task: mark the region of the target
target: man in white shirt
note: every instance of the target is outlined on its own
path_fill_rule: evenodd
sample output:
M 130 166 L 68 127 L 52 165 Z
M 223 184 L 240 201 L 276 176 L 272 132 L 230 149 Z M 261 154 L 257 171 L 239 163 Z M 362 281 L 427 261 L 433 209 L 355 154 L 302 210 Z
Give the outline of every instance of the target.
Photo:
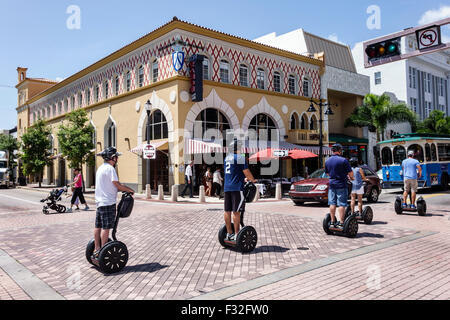
M 215 192 L 217 197 L 221 198 L 221 194 L 222 184 L 223 179 L 221 176 L 220 168 L 217 168 L 213 175 L 213 183 Z
M 110 229 L 113 229 L 116 216 L 116 203 L 118 191 L 122 191 L 134 193 L 132 189 L 120 183 L 115 168 L 120 155 L 114 147 L 109 147 L 99 154 L 106 161 L 98 169 L 96 173 L 95 198 L 97 208 L 94 233 L 95 245 L 95 249 L 92 258 L 94 259 L 98 259 L 99 250 L 108 242 Z
M 193 174 L 192 171 L 192 167 L 194 163 L 195 162 L 191 160 L 186 167 L 185 172 L 185 186 L 180 196 L 183 197 L 184 197 L 186 191 L 189 187 L 190 193 L 190 198 L 193 198 L 193 183 L 192 178 Z

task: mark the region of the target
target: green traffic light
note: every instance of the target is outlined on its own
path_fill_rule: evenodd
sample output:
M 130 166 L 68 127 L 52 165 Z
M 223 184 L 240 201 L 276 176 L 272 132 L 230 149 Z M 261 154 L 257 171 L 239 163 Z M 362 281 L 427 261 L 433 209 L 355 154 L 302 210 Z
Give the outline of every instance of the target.
M 397 46 L 394 44 L 390 44 L 387 49 L 388 53 L 392 53 L 396 51 L 397 50 Z

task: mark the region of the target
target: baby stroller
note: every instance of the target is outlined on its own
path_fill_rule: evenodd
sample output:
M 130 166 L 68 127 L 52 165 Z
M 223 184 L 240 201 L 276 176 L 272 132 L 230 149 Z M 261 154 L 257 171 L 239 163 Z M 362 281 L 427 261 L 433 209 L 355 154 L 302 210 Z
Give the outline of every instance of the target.
M 67 188 L 66 186 L 60 189 L 53 189 L 50 193 L 50 195 L 46 198 L 39 201 L 42 202 L 47 202 L 43 207 L 42 212 L 45 214 L 50 214 L 49 209 L 54 210 L 58 213 L 64 213 L 66 210 L 66 206 L 59 204 L 55 203 L 61 200 L 61 197 L 63 193 L 67 193 Z

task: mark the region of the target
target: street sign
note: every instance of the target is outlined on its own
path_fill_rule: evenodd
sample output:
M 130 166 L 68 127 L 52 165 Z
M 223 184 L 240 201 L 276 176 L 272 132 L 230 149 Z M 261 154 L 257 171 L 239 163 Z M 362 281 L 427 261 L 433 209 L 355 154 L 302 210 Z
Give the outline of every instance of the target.
M 274 150 L 273 153 L 274 157 L 282 158 L 283 157 L 287 157 L 289 155 L 289 151 L 287 150 Z
M 149 144 L 147 144 L 143 146 L 143 159 L 156 159 L 156 149 L 153 145 Z
M 434 26 L 432 27 L 431 27 L 416 31 L 416 36 L 418 45 L 418 49 L 421 50 L 431 48 L 436 46 L 441 45 L 440 26 Z

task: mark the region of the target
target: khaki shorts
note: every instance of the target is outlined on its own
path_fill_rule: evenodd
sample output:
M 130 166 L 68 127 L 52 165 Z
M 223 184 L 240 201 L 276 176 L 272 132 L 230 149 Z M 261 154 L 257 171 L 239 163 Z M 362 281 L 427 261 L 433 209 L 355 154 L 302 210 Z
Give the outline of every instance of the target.
M 418 181 L 414 179 L 406 179 L 408 180 L 404 180 L 404 187 L 405 191 L 409 193 L 411 190 L 416 193 L 417 193 L 418 189 Z

